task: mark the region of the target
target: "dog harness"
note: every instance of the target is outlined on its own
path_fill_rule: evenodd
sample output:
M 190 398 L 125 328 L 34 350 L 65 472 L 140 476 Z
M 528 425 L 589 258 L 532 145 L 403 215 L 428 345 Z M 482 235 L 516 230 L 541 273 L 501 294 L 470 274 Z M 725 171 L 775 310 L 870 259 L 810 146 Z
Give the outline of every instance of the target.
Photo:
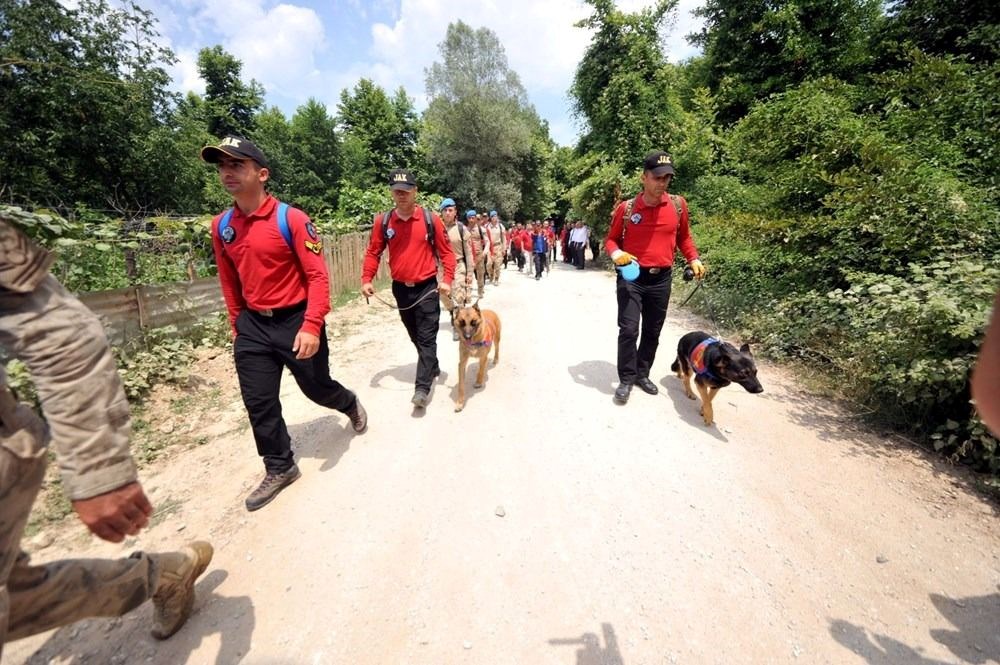
M 705 355 L 709 346 L 720 343 L 719 339 L 709 337 L 704 340 L 695 347 L 691 352 L 689 356 L 690 364 L 695 373 L 701 376 L 707 376 L 713 379 L 717 379 L 710 369 L 705 361 Z

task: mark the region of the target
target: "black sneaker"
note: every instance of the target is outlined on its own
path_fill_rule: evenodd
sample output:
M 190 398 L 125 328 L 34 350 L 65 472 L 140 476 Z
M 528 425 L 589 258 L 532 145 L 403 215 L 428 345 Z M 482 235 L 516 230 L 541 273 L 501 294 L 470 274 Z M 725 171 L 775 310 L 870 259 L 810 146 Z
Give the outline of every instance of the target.
M 299 478 L 301 474 L 297 466 L 293 465 L 289 470 L 280 473 L 267 472 L 262 482 L 247 498 L 245 502 L 247 510 L 252 512 L 261 508 L 270 502 L 286 487 Z
M 423 408 L 427 406 L 429 400 L 429 396 L 427 392 L 418 388 L 415 392 L 411 400 L 414 406 L 418 408 Z
M 366 411 L 358 398 L 357 397 L 354 407 L 346 413 L 350 420 L 354 431 L 358 434 L 364 433 L 367 429 L 368 418 Z
M 658 394 L 658 387 L 647 377 L 637 379 L 636 383 L 643 391 L 650 395 L 654 395 Z
M 621 383 L 615 391 L 613 400 L 617 404 L 623 405 L 627 403 L 633 384 Z

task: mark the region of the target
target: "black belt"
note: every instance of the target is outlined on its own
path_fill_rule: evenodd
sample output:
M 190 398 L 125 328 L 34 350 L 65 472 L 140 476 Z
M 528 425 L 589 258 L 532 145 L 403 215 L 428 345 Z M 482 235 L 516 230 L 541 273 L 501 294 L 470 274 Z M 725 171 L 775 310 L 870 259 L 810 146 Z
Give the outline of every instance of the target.
M 640 267 L 640 273 L 645 273 L 649 274 L 654 275 L 658 274 L 662 272 L 670 272 L 672 268 L 669 266 L 665 267 Z
M 296 313 L 305 309 L 307 305 L 307 301 L 305 300 L 293 305 L 285 307 L 264 309 L 260 310 L 250 309 L 250 311 L 258 315 L 270 318 L 279 317 L 290 314 Z
M 420 288 L 425 286 L 436 280 L 436 276 L 433 276 L 419 282 L 404 282 L 397 280 L 393 280 L 394 283 L 408 288 Z

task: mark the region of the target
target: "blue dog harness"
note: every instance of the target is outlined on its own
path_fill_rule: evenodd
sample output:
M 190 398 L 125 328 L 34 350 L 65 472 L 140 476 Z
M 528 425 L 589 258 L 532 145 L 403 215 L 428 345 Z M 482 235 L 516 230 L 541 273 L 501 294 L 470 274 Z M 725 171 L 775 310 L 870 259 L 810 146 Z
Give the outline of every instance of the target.
M 705 376 L 711 379 L 720 380 L 711 371 L 706 362 L 704 357 L 708 348 L 715 344 L 719 344 L 720 340 L 716 338 L 710 337 L 704 340 L 695 347 L 689 355 L 689 361 L 696 374 L 700 376 Z

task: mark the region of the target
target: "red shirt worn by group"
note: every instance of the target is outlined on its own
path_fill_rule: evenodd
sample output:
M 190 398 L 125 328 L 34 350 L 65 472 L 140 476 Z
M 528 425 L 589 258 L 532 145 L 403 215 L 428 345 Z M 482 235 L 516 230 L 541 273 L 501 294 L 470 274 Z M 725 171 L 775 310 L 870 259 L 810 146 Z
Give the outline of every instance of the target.
M 698 253 L 690 234 L 687 203 L 681 198 L 682 214 L 680 220 L 669 194 L 664 193 L 657 204 L 650 206 L 646 204 L 641 193 L 634 199 L 630 219 L 623 219 L 626 202 L 620 202 L 613 213 L 611 225 L 604 245 L 609 256 L 619 249 L 635 256 L 641 267 L 672 267 L 676 248 L 680 249 L 686 260 L 690 262 L 698 258 Z
M 391 212 L 387 231 L 389 255 L 389 266 L 392 279 L 402 282 L 417 283 L 437 275 L 437 267 L 428 240 L 423 208 L 415 206 L 413 214 L 408 220 L 401 220 L 395 210 Z M 382 215 L 377 215 L 374 221 L 370 241 L 365 254 L 362 273 L 362 284 L 373 282 L 381 256 L 387 245 L 382 229 Z M 435 246 L 444 268 L 443 282 L 450 285 L 453 279 L 456 265 L 456 259 L 446 234 L 442 220 L 436 214 L 432 213 Z
M 213 245 L 221 287 L 234 333 L 236 317 L 245 309 L 264 310 L 288 307 L 307 301 L 307 307 L 301 330 L 318 336 L 329 309 L 329 281 L 320 239 L 304 211 L 289 207 L 287 218 L 292 238 L 292 247 L 287 243 L 278 226 L 277 215 L 278 200 L 269 194 L 259 208 L 247 216 L 234 204 L 227 234 L 228 242 L 219 236 L 218 226 L 223 213 L 214 218 L 212 224 Z

